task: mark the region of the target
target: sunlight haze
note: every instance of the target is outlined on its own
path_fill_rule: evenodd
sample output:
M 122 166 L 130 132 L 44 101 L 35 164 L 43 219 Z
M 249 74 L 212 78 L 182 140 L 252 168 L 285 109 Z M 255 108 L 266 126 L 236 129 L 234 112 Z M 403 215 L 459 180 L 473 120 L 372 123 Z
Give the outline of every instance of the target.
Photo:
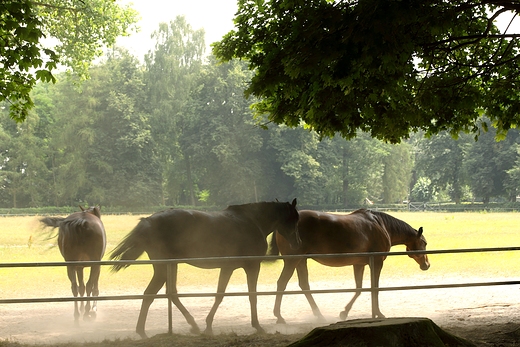
M 210 54 L 210 49 L 209 45 L 213 42 L 218 41 L 228 32 L 233 28 L 233 18 L 237 8 L 237 0 L 198 0 L 182 1 L 176 0 L 172 1 L 160 0 L 118 0 L 122 4 L 132 4 L 132 7 L 140 13 L 141 19 L 138 24 L 140 31 L 129 36 L 118 39 L 118 45 L 124 46 L 133 54 L 142 59 L 153 47 L 154 42 L 150 37 L 152 33 L 158 29 L 159 23 L 173 21 L 177 16 L 184 15 L 187 21 L 195 31 L 204 27 L 205 32 L 206 50 L 206 54 Z

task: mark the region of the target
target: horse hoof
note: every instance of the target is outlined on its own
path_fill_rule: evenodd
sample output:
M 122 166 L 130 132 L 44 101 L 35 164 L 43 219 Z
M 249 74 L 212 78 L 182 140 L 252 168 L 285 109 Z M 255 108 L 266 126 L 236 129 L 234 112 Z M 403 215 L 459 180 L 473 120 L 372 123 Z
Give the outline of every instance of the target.
M 261 327 L 259 326 L 254 328 L 257 330 L 257 334 L 262 334 L 260 335 L 266 334 L 266 331 Z
M 342 320 L 346 320 L 346 319 L 348 315 L 349 314 L 345 311 L 341 311 L 343 312 L 340 312 L 340 319 Z
M 280 317 L 279 319 L 278 317 L 276 324 L 286 324 L 286 323 L 285 319 L 284 319 Z
M 148 338 L 147 334 L 143 331 L 136 331 L 136 332 L 142 339 L 146 339 Z
M 198 326 L 192 326 L 190 330 L 190 333 L 194 334 L 198 334 L 197 335 L 201 333 L 201 332 Z
M 206 328 L 206 330 L 204 330 L 204 335 L 214 336 L 213 335 L 213 329 L 211 328 Z

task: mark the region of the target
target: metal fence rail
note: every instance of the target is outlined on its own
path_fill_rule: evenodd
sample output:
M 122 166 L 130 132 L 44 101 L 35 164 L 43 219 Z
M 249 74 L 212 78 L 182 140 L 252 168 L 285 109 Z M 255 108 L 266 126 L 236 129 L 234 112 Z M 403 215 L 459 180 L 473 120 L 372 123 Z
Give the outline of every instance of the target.
M 407 256 L 415 254 L 448 254 L 520 251 L 520 247 L 497 247 L 495 248 L 483 248 L 438 250 L 395 252 L 347 253 L 335 254 L 315 254 L 280 256 L 219 257 L 205 258 L 192 258 L 160 260 L 141 260 L 129 261 L 125 260 L 115 261 L 86 261 L 64 262 L 35 262 L 13 263 L 0 263 L 0 268 L 21 268 L 44 267 L 55 267 L 73 265 L 89 266 L 97 264 L 103 266 L 108 266 L 117 264 L 138 265 L 167 264 L 166 294 L 146 295 L 133 295 L 99 296 L 94 299 L 99 301 L 118 300 L 138 300 L 148 297 L 170 299 L 174 296 L 179 297 L 214 297 L 217 293 L 173 293 L 168 284 L 172 282 L 172 265 L 183 263 L 194 264 L 210 260 L 227 261 L 232 261 L 248 259 L 255 260 L 271 260 L 298 258 L 361 257 L 369 257 L 369 268 L 373 269 L 374 258 L 380 256 Z M 294 291 L 258 291 L 252 294 L 257 295 L 275 295 L 281 293 L 288 295 L 311 293 L 316 294 L 360 292 L 370 292 L 372 303 L 372 317 L 376 315 L 375 298 L 378 292 L 385 291 L 454 288 L 488 286 L 520 285 L 520 280 L 485 282 L 441 284 L 435 285 L 427 285 L 384 287 L 376 287 L 373 273 L 371 270 L 370 287 L 357 289 L 298 290 Z M 9 299 L 0 299 L 0 304 L 37 303 L 83 301 L 92 300 L 92 297 L 55 297 L 51 298 Z M 172 333 L 172 301 L 168 299 L 168 331 Z M 226 292 L 223 296 L 249 296 L 249 292 Z

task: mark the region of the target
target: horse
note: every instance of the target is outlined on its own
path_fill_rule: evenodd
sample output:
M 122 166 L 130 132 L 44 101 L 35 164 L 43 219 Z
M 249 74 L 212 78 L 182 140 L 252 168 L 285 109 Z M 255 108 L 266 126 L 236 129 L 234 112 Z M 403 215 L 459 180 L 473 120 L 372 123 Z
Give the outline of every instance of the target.
M 405 244 L 407 250 L 425 250 L 427 242 L 423 235 L 422 226 L 417 231 L 405 222 L 383 212 L 360 209 L 346 215 L 341 215 L 305 210 L 299 211 L 300 217 L 298 228 L 301 240 L 301 247 L 297 249 L 291 248 L 283 235 L 275 233 L 270 243 L 271 254 L 294 255 L 346 253 L 388 252 L 393 245 Z M 277 283 L 277 293 L 273 312 L 277 319 L 277 323 L 286 323 L 280 312 L 283 293 L 296 268 L 300 289 L 305 290 L 310 290 L 307 264 L 307 258 L 286 258 L 284 262 L 284 266 Z M 369 257 L 316 257 L 311 258 L 324 265 L 335 267 L 353 265 L 356 288 L 361 289 L 365 266 L 369 263 Z M 379 287 L 379 280 L 385 256 L 374 257 L 374 264 L 375 286 Z M 408 255 L 417 262 L 422 270 L 427 270 L 430 266 L 427 254 L 414 254 Z M 305 293 L 314 315 L 320 319 L 324 318 L 310 293 Z M 362 292 L 357 291 L 340 315 L 341 320 L 345 320 L 355 301 Z M 379 308 L 379 302 L 377 294 L 374 299 L 375 314 L 373 318 L 379 317 L 384 318 Z
M 289 247 L 298 247 L 300 241 L 297 229 L 299 217 L 295 199 L 291 202 L 262 202 L 230 206 L 219 212 L 206 212 L 194 210 L 169 209 L 141 219 L 137 225 L 111 253 L 111 259 L 120 260 L 135 260 L 145 252 L 151 260 L 166 259 L 245 256 L 266 256 L 268 245 L 266 237 L 275 230 L 287 240 Z M 261 261 L 256 259 L 247 259 L 230 261 L 226 259 L 187 263 L 194 266 L 207 269 L 220 268 L 217 290 L 214 303 L 206 319 L 205 333 L 211 335 L 213 318 L 223 298 L 224 293 L 234 269 L 243 268 L 246 274 L 251 312 L 251 325 L 260 333 L 265 332 L 258 322 L 257 309 L 257 297 L 253 294 L 256 290 Z M 177 262 L 172 267 L 173 277 L 171 281 L 171 300 L 183 315 L 190 326 L 192 333 L 199 333 L 200 329 L 192 316 L 179 300 L 176 287 L 177 273 Z M 167 279 L 167 265 L 163 263 L 153 264 L 154 272 L 151 280 L 144 292 L 145 295 L 155 295 L 163 286 Z M 136 331 L 142 338 L 146 338 L 145 325 L 148 310 L 155 298 L 145 297 L 142 302 L 137 324 Z M 117 271 L 130 265 L 128 264 L 115 264 L 112 270 Z
M 101 220 L 100 206 L 92 206 L 87 209 L 79 206 L 82 211 L 73 213 L 65 218 L 61 217 L 45 217 L 39 220 L 46 226 L 54 228 L 59 228 L 58 234 L 58 243 L 59 249 L 65 261 L 97 261 L 101 260 L 105 252 L 106 244 L 106 235 L 104 226 Z M 86 266 L 72 265 L 67 265 L 67 271 L 68 277 L 71 283 L 71 289 L 74 297 L 80 296 L 83 297 L 86 291 L 87 297 L 95 297 L 99 296 L 99 292 L 98 283 L 100 275 L 100 265 L 90 265 Z M 90 301 L 87 299 L 86 306 L 82 300 L 80 310 L 84 312 L 83 320 L 93 319 L 96 317 L 97 305 L 97 301 L 93 300 L 92 311 Z M 80 313 L 77 300 L 74 303 L 74 315 L 76 324 L 78 324 Z M 83 272 L 85 267 L 91 267 L 89 278 L 85 286 Z

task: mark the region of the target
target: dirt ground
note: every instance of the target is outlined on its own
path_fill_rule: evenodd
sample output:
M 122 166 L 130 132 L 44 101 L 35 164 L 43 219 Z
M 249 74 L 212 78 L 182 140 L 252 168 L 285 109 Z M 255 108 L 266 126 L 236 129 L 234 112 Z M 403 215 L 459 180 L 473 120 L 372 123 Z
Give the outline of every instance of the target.
M 472 340 L 479 346 L 507 347 L 520 345 L 520 286 L 514 285 L 426 290 L 388 291 L 379 293 L 381 310 L 387 317 L 428 317 L 439 326 L 455 335 Z M 0 305 L 0 346 L 2 341 L 47 345 L 76 342 L 99 342 L 109 340 L 140 339 L 134 330 L 140 307 L 140 300 L 123 301 L 99 301 L 97 319 L 93 321 L 82 321 L 76 327 L 73 321 L 73 303 L 11 304 Z M 351 297 L 351 293 L 316 294 L 315 298 L 322 312 L 326 318 L 326 322 L 320 322 L 313 316 L 309 306 L 303 295 L 285 295 L 282 304 L 282 313 L 287 321 L 286 325 L 277 324 L 272 312 L 274 296 L 260 296 L 258 307 L 260 322 L 268 334 L 265 346 L 273 346 L 272 339 L 279 338 L 283 346 L 296 340 L 316 327 L 337 322 L 339 313 Z M 217 312 L 213 326 L 215 335 L 230 334 L 238 336 L 249 336 L 256 332 L 250 325 L 250 312 L 247 296 L 226 297 Z M 146 326 L 148 336 L 167 333 L 167 303 L 165 299 L 157 299 L 151 306 Z M 201 328 L 205 328 L 205 319 L 214 299 L 205 298 L 187 298 L 181 299 Z M 199 345 L 197 337 L 189 334 L 189 327 L 175 306 L 173 312 L 173 333 L 188 337 L 178 344 L 186 347 Z M 370 294 L 362 293 L 347 319 L 369 318 L 371 310 Z M 312 283 L 312 289 L 329 289 L 345 287 L 344 283 L 334 282 Z M 178 292 L 214 292 L 214 286 L 205 286 L 196 288 L 182 288 Z M 389 287 L 405 284 L 397 280 L 386 280 L 384 286 Z M 227 292 L 245 291 L 243 286 L 231 286 Z M 462 279 L 444 279 L 444 283 L 462 282 Z M 273 291 L 272 287 L 259 286 L 258 291 Z M 290 284 L 289 290 L 297 290 L 296 284 Z M 258 346 L 262 344 L 248 343 L 243 345 Z M 465 278 L 463 282 L 472 282 Z M 475 283 L 484 281 L 480 278 Z

